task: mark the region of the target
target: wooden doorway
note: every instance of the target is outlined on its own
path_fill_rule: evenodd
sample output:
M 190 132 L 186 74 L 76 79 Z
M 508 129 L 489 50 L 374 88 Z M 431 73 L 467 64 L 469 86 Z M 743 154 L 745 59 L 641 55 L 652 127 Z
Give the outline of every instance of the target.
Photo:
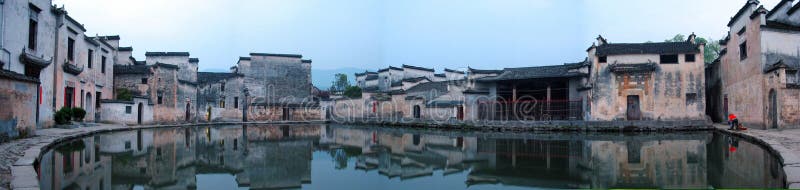
M 778 107 L 777 99 L 777 95 L 776 90 L 772 89 L 769 91 L 768 114 L 768 128 L 770 128 L 774 129 L 778 128 L 778 111 L 777 107 Z
M 138 104 L 137 113 L 137 124 L 140 124 L 141 125 L 143 121 L 142 122 L 143 114 L 143 104 L 141 103 Z
M 630 95 L 628 96 L 627 97 L 627 109 L 626 114 L 627 120 L 639 120 L 641 119 L 640 100 L 638 95 Z
M 458 120 L 464 120 L 464 107 L 462 106 L 458 106 L 457 108 L 457 112 L 456 116 Z
M 413 108 L 413 118 L 419 119 L 420 117 L 421 119 L 421 109 L 419 105 L 415 105 Z

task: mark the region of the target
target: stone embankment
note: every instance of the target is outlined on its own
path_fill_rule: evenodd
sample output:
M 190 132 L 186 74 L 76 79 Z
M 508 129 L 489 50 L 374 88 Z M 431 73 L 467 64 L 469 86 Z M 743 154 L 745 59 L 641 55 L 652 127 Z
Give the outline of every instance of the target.
M 61 128 L 40 129 L 36 131 L 36 135 L 28 138 L 19 139 L 0 144 L 0 176 L 0 190 L 7 189 L 19 190 L 26 189 L 39 189 L 39 183 L 34 164 L 39 156 L 53 146 L 61 142 L 105 132 L 122 131 L 136 129 L 198 126 L 209 125 L 228 125 L 251 124 L 322 124 L 326 121 L 303 121 L 299 122 L 291 121 L 276 121 L 274 122 L 248 122 L 244 123 L 240 122 L 208 123 L 198 124 L 132 126 L 108 124 L 93 124 L 89 127 L 80 127 L 67 129 Z
M 746 139 L 751 142 L 759 144 L 763 146 L 781 161 L 786 177 L 786 182 L 787 188 L 794 189 L 800 189 L 800 156 L 800 129 L 767 130 L 750 129 L 742 131 L 735 131 L 727 130 L 728 126 L 721 124 L 714 124 L 715 128 L 722 132 L 733 136 L 737 136 Z
M 466 121 L 452 120 L 442 121 L 399 118 L 338 118 L 330 120 L 332 123 L 362 125 L 375 125 L 427 128 L 469 130 L 488 131 L 582 131 L 591 132 L 614 131 L 685 131 L 708 130 L 714 129 L 711 122 L 703 120 L 661 121 L 553 121 L 525 121 L 521 120 L 507 121 Z

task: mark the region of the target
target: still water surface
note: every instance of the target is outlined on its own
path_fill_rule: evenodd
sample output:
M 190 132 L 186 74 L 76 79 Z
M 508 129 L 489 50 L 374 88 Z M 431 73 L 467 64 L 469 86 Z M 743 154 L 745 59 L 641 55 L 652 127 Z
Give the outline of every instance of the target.
M 320 189 L 513 189 L 546 188 L 754 188 L 783 187 L 785 177 L 778 161 L 760 147 L 738 138 L 712 132 L 667 133 L 489 133 L 346 126 L 334 125 L 247 125 L 205 127 L 150 129 L 102 134 L 64 143 L 43 155 L 38 169 L 42 189 L 78 189 L 82 190 L 117 189 L 261 189 L 287 188 Z

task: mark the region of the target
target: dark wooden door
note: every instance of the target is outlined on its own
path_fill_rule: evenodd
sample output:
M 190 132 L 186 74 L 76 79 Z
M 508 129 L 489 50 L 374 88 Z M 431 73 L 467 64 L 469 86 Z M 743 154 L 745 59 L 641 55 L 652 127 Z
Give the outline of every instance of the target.
M 627 120 L 639 120 L 641 119 L 640 100 L 638 95 L 631 95 L 627 97 L 627 111 L 626 116 L 627 114 Z
M 138 104 L 137 113 L 137 124 L 142 124 L 142 119 L 143 115 L 142 117 L 143 111 L 143 104 L 141 103 Z
M 421 117 L 421 113 L 420 113 L 421 111 L 420 106 L 416 105 L 413 108 L 413 117 L 415 118 L 419 118 Z
M 769 128 L 778 128 L 778 120 L 777 99 L 777 95 L 774 89 L 771 89 L 769 93 L 769 106 L 768 110 Z
M 457 109 L 457 119 L 459 120 L 463 120 L 464 118 L 464 110 L 463 106 L 458 106 Z

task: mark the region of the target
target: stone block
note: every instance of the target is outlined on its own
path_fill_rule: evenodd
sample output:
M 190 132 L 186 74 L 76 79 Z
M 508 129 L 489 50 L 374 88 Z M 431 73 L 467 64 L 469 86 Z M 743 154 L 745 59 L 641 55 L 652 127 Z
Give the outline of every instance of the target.
M 39 188 L 39 182 L 37 178 L 37 174 L 32 166 L 13 166 L 12 169 L 12 176 L 11 187 L 12 189 L 25 188 Z

